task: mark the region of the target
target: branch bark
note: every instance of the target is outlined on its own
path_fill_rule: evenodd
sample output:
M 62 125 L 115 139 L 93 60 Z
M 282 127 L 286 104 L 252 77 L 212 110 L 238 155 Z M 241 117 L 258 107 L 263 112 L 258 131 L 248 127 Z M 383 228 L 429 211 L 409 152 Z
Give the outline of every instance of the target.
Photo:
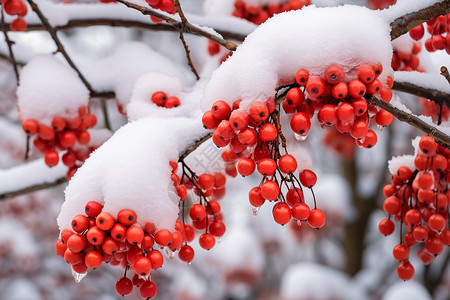
M 130 8 L 140 11 L 143 15 L 149 15 L 163 20 L 177 29 L 180 28 L 185 33 L 191 33 L 203 36 L 223 46 L 229 50 L 234 51 L 237 49 L 237 45 L 231 42 L 205 31 L 200 28 L 195 26 L 188 22 L 183 23 L 164 14 L 160 13 L 155 10 L 137 5 L 133 3 L 123 0 L 115 0 L 125 5 Z
M 415 85 L 411 83 L 405 82 L 399 82 L 395 81 L 393 86 L 393 90 L 404 92 L 421 97 L 429 99 L 440 105 L 445 105 L 450 108 L 450 95 L 446 93 L 432 89 L 427 88 Z
M 40 190 L 41 190 L 57 186 L 66 182 L 66 179 L 67 178 L 63 177 L 51 182 L 34 185 L 18 190 L 9 192 L 2 194 L 0 194 L 0 201 L 10 198 L 22 195 Z
M 416 116 L 412 114 L 407 113 L 395 107 L 390 104 L 383 101 L 379 99 L 374 96 L 368 96 L 366 99 L 368 104 L 371 104 L 381 108 L 387 111 L 400 121 L 405 122 L 419 129 L 435 139 L 435 141 L 444 147 L 450 149 L 450 137 L 435 127 L 428 124 Z
M 437 3 L 431 6 L 415 12 L 400 17 L 391 23 L 391 40 L 394 40 L 402 35 L 406 33 L 413 28 L 427 21 L 437 17 L 443 14 L 450 12 L 450 0 L 444 0 L 443 2 Z
M 7 44 L 9 55 L 8 60 L 12 63 L 13 67 L 15 73 L 17 85 L 18 86 L 20 82 L 20 79 L 18 69 L 18 64 L 15 58 L 14 53 L 12 49 L 12 45 L 15 43 L 9 39 L 8 33 L 9 23 L 8 26 L 5 23 L 4 12 L 4 8 L 2 4 L 1 9 L 1 29 L 3 32 L 5 41 Z
M 54 41 L 57 47 L 57 51 L 63 55 L 67 62 L 78 75 L 81 80 L 86 87 L 89 91 L 91 95 L 97 93 L 93 89 L 91 85 L 84 76 L 74 63 L 70 57 L 65 50 L 65 49 L 58 37 L 56 31 L 50 24 L 47 19 L 41 11 L 36 3 L 32 0 L 27 0 L 31 7 L 34 12 L 35 12 L 45 28 L 48 32 Z

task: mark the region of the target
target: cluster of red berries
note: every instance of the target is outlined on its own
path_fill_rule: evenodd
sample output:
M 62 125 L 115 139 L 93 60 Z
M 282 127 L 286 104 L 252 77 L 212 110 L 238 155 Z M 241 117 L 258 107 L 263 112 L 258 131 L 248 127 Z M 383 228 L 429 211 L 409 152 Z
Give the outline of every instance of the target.
M 427 30 L 431 37 L 425 41 L 425 46 L 426 50 L 430 52 L 434 52 L 438 50 L 444 50 L 450 55 L 450 37 L 448 33 L 450 30 L 450 13 L 444 16 L 440 16 L 426 22 Z M 425 31 L 424 25 L 420 24 L 414 28 L 409 31 L 410 36 L 415 40 L 419 40 L 423 38 Z
M 199 198 L 198 203 L 194 203 L 189 209 L 189 216 L 193 225 L 185 225 L 202 232 L 199 238 L 199 245 L 204 249 L 209 250 L 215 246 L 216 238 L 220 238 L 226 231 L 226 227 L 223 221 L 223 217 L 220 204 L 217 200 L 221 199 L 225 193 L 226 177 L 221 173 L 217 172 L 213 175 L 205 173 L 197 177 L 190 169 L 186 170 L 187 166 L 183 164 L 183 175 L 181 179 L 176 175 L 178 164 L 175 162 L 170 162 L 172 169 L 172 173 L 171 178 L 174 184 L 177 194 L 180 198 L 180 211 L 184 216 L 185 206 L 185 201 L 187 198 L 187 191 L 192 189 Z M 194 255 L 193 249 L 189 245 L 185 245 L 180 249 L 179 258 L 183 261 L 189 262 L 193 259 Z M 190 171 L 190 175 L 186 174 Z
M 119 279 L 116 284 L 116 291 L 123 296 L 131 293 L 133 286 L 139 287 L 141 296 L 146 299 L 156 296 L 156 285 L 149 280 L 151 270 L 158 269 L 163 265 L 164 259 L 160 251 L 154 249 L 155 243 L 161 247 L 169 247 L 174 250 L 180 247 L 183 237 L 180 231 L 172 232 L 166 229 L 157 230 L 151 222 L 146 223 L 143 228 L 136 223 L 137 217 L 133 210 L 125 209 L 121 210 L 115 218 L 103 209 L 102 205 L 95 201 L 89 201 L 85 207 L 86 215 L 76 215 L 71 222 L 72 230 L 66 229 L 62 231 L 60 237 L 56 243 L 56 253 L 70 263 L 73 271 L 79 274 L 84 274 L 89 269 L 96 269 L 104 262 L 114 265 L 120 265 L 127 270 L 134 270 L 134 276 L 132 280 L 125 276 Z
M 331 65 L 327 68 L 322 76 L 312 75 L 305 69 L 300 69 L 297 73 L 295 79 L 297 86 L 293 87 L 288 91 L 285 99 L 282 104 L 284 111 L 288 114 L 293 114 L 291 121 L 291 129 L 300 136 L 307 136 L 311 126 L 311 120 L 316 110 L 319 124 L 326 126 L 334 126 L 341 133 L 349 133 L 355 140 L 357 145 L 367 148 L 373 147 L 377 141 L 377 134 L 368 128 L 373 117 L 378 126 L 388 126 L 394 117 L 386 111 L 367 104 L 364 98 L 365 94 L 378 95 L 387 103 L 392 99 L 392 89 L 393 81 L 390 76 L 385 87 L 377 78 L 382 72 L 382 64 L 372 64 L 364 64 L 348 72 L 357 78 L 347 81 L 343 81 L 347 75 L 339 65 Z
M 236 176 L 238 171 L 242 176 L 250 176 L 257 169 L 263 178 L 259 186 L 252 189 L 249 194 L 250 203 L 256 208 L 261 207 L 266 201 L 277 201 L 273 208 L 273 215 L 275 222 L 284 225 L 292 219 L 307 221 L 313 228 L 321 228 L 325 222 L 325 216 L 321 210 L 316 208 L 310 211 L 309 206 L 305 203 L 301 186 L 312 188 L 316 182 L 316 174 L 310 170 L 304 170 L 299 173 L 300 183 L 293 173 L 297 170 L 297 161 L 292 155 L 288 154 L 285 146 L 283 145 L 285 154 L 281 155 L 279 142 L 281 129 L 278 118 L 278 111 L 276 111 L 276 104 L 273 99 L 269 99 L 265 102 L 257 101 L 250 105 L 248 114 L 239 109 L 240 100 L 234 102 L 232 108 L 223 100 L 216 101 L 213 105 L 211 110 L 204 113 L 202 121 L 205 128 L 215 130 L 212 136 L 213 142 L 219 147 L 230 146 L 222 152 L 222 157 L 227 165 L 226 172 L 232 176 Z M 297 127 L 301 126 L 301 121 L 291 121 L 295 132 L 299 132 Z M 280 191 L 283 184 L 288 188 L 286 196 Z
M 379 9 L 384 9 L 396 3 L 396 0 L 368 0 L 368 4 L 369 8 L 376 10 Z
M 448 222 L 450 190 L 448 188 L 450 181 L 450 150 L 438 145 L 431 136 L 425 136 L 420 139 L 418 146 L 418 152 L 414 160 L 416 171 L 402 165 L 392 177 L 391 183 L 384 187 L 383 192 L 386 198 L 383 205 L 384 211 L 389 215 L 389 219 L 383 219 L 379 224 L 379 231 L 384 235 L 389 235 L 393 233 L 395 228 L 392 218 L 400 224 L 400 230 L 406 229 L 406 233 L 401 232 L 402 240 L 393 248 L 393 255 L 395 259 L 401 262 L 397 268 L 398 278 L 409 281 L 414 275 L 414 268 L 409 261 L 410 248 L 421 242 L 425 246 L 417 251 L 417 256 L 424 264 L 428 264 L 443 251 L 444 246 L 450 246 L 450 231 Z
M 3 0 L 2 3 L 2 7 L 7 14 L 12 16 L 16 15 L 17 17 L 16 19 L 11 22 L 10 27 L 12 31 L 23 31 L 27 28 L 27 24 L 23 17 L 25 17 L 28 11 L 28 9 L 24 2 L 21 0 Z
M 125 275 L 116 282 L 116 292 L 122 296 L 130 294 L 134 286 L 139 287 L 140 295 L 144 298 L 151 298 L 156 295 L 157 287 L 150 279 L 150 272 L 161 267 L 165 261 L 161 252 L 155 248 L 166 249 L 171 260 L 177 251 L 180 260 L 189 263 L 193 260 L 195 253 L 192 247 L 186 244 L 194 240 L 196 230 L 205 232 L 199 236 L 199 245 L 206 250 L 213 248 L 217 238 L 221 237 L 226 231 L 220 204 L 214 199 L 219 199 L 224 196 L 226 179 L 221 173 L 186 176 L 184 168 L 182 179 L 177 174 L 178 166 L 176 162 L 171 161 L 172 172 L 171 179 L 180 198 L 180 206 L 183 217 L 188 189 L 193 189 L 200 198 L 200 203 L 192 205 L 189 209 L 189 215 L 193 225 L 185 224 L 177 220 L 174 233 L 164 228 L 157 230 L 153 223 L 147 222 L 143 227 L 138 224 L 135 211 L 128 209 L 122 209 L 115 218 L 109 213 L 103 210 L 103 206 L 99 202 L 93 201 L 88 202 L 85 207 L 85 214 L 81 214 L 74 217 L 71 224 L 72 230 L 66 229 L 62 231 L 60 237 L 56 243 L 56 253 L 71 264 L 73 272 L 84 275 L 88 269 L 96 269 L 104 262 L 114 266 L 121 265 L 126 271 L 133 270 L 134 274 L 131 280 Z
M 36 135 L 33 141 L 33 144 L 39 152 L 45 154 L 45 163 L 50 167 L 56 166 L 59 162 L 59 153 L 54 150 L 67 151 L 61 156 L 62 161 L 69 169 L 67 176 L 68 179 L 72 177 L 81 164 L 89 155 L 92 149 L 76 146 L 83 145 L 87 145 L 90 140 L 90 133 L 86 130 L 93 127 L 97 124 L 97 119 L 95 115 L 90 113 L 88 107 L 84 106 L 79 108 L 77 117 L 69 120 L 58 116 L 54 117 L 50 127 L 43 124 L 39 124 L 37 120 L 31 119 L 23 120 L 22 127 L 25 133 L 30 137 Z
M 178 97 L 172 96 L 168 97 L 165 92 L 161 91 L 157 91 L 152 95 L 151 99 L 153 103 L 160 107 L 171 108 L 177 107 L 180 105 L 180 101 Z
M 284 2 L 283 4 L 275 3 L 262 6 L 248 5 L 242 0 L 236 0 L 234 4 L 234 10 L 232 15 L 236 17 L 245 19 L 255 24 L 259 25 L 264 22 L 269 18 L 276 14 L 292 10 L 297 10 L 303 7 L 311 4 L 311 0 L 295 0 L 279 1 Z
M 420 65 L 420 60 L 418 56 L 421 50 L 421 43 L 414 42 L 410 52 L 400 51 L 396 50 L 394 45 L 393 58 L 392 56 L 391 66 L 394 71 L 416 71 L 423 72 L 424 70 Z
M 145 0 L 149 5 L 151 7 L 155 9 L 159 9 L 166 12 L 170 14 L 174 14 L 177 12 L 177 8 L 175 7 L 174 2 L 173 0 Z M 162 20 L 156 17 L 150 16 L 151 20 L 155 23 L 160 23 L 163 21 Z

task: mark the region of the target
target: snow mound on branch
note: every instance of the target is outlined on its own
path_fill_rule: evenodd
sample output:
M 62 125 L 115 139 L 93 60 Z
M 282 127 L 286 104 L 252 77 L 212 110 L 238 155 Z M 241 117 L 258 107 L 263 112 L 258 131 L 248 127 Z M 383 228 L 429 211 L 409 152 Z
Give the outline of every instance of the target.
M 396 4 L 389 7 L 389 9 L 385 9 L 378 12 L 380 16 L 390 23 L 392 22 L 401 16 L 418 11 L 422 9 L 433 5 L 436 3 L 442 2 L 445 0 L 397 0 Z
M 419 284 L 418 282 L 412 281 L 403 282 L 397 283 L 388 288 L 383 297 L 382 300 L 396 300 L 400 299 L 419 300 L 431 300 L 432 298 L 423 285 Z
M 127 106 L 127 113 L 130 121 L 136 120 L 144 117 L 151 116 L 177 117 L 184 116 L 200 116 L 201 112 L 198 108 L 198 100 L 201 96 L 199 88 L 193 89 L 184 86 L 183 82 L 179 77 L 166 75 L 159 73 L 149 73 L 141 76 L 135 84 L 130 102 Z M 180 101 L 180 106 L 168 109 L 169 108 L 160 107 L 151 101 L 152 94 L 159 91 L 166 93 L 167 97 L 176 96 Z
M 281 279 L 280 294 L 280 298 L 284 300 L 296 300 L 313 298 L 314 299 L 365 299 L 364 293 L 355 286 L 345 274 L 331 268 L 308 262 L 304 262 L 291 265 L 283 275 Z
M 62 206 L 57 222 L 60 230 L 70 228 L 71 221 L 76 214 L 84 214 L 85 204 L 89 201 L 97 201 L 104 204 L 104 211 L 108 212 L 115 217 L 120 210 L 126 208 L 135 210 L 138 216 L 137 222 L 142 225 L 149 221 L 153 222 L 158 229 L 166 228 L 173 231 L 178 214 L 178 198 L 175 193 L 170 177 L 171 171 L 169 160 L 178 160 L 179 155 L 204 134 L 200 119 L 176 118 L 167 118 L 163 119 L 151 117 L 141 119 L 123 126 L 106 142 L 91 155 L 73 177 L 65 191 L 66 199 Z
M 41 55 L 33 59 L 22 69 L 21 76 L 21 83 L 17 90 L 19 113 L 21 120 L 34 119 L 41 123 L 50 126 L 53 117 L 58 116 L 68 119 L 78 116 L 78 111 L 79 107 L 88 105 L 89 97 L 89 92 L 80 79 L 75 71 L 68 66 L 62 63 L 53 55 Z
M 450 94 L 450 86 L 448 82 L 443 75 L 436 74 L 432 74 L 414 71 L 409 72 L 403 71 L 395 71 L 395 77 L 396 81 L 410 83 L 414 85 L 420 86 L 424 86 L 430 89 L 432 89 L 446 93 Z
M 390 26 L 373 11 L 363 7 L 346 5 L 337 7 L 318 8 L 314 6 L 305 7 L 301 10 L 286 12 L 275 16 L 267 21 L 250 34 L 236 52 L 213 73 L 205 88 L 202 106 L 203 111 L 210 109 L 213 103 L 218 100 L 224 100 L 231 105 L 234 100 L 243 99 L 241 106 L 245 111 L 253 101 L 263 101 L 274 96 L 276 87 L 281 83 L 293 83 L 297 70 L 304 68 L 314 75 L 322 75 L 326 67 L 332 64 L 338 64 L 347 72 L 362 63 L 381 63 L 384 70 L 379 79 L 383 82 L 393 72 L 391 67 L 392 49 L 390 38 Z
M 100 91 L 114 91 L 118 102 L 124 106 L 130 101 L 135 82 L 144 74 L 151 72 L 158 72 L 164 75 L 178 76 L 183 73 L 171 60 L 140 42 L 127 42 L 122 45 L 111 55 L 97 62 L 87 65 L 82 69 L 86 72 L 86 76 L 95 88 Z

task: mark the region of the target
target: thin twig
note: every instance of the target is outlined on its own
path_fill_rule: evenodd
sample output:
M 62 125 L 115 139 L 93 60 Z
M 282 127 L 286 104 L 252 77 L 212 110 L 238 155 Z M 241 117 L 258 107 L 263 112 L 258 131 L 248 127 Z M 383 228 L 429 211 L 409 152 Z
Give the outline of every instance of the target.
M 443 66 L 442 66 L 440 70 L 441 72 L 440 74 L 446 78 L 446 79 L 449 83 L 450 85 L 450 75 L 448 70 L 447 67 Z
M 130 8 L 140 11 L 143 15 L 149 15 L 163 20 L 176 28 L 181 28 L 183 31 L 183 33 L 191 33 L 203 36 L 223 46 L 229 50 L 234 51 L 237 49 L 237 45 L 234 43 L 207 32 L 200 28 L 195 26 L 188 22 L 186 22 L 184 26 L 181 26 L 181 22 L 155 10 L 138 5 L 124 0 L 115 0 L 125 5 Z
M 186 55 L 187 60 L 192 72 L 196 77 L 197 80 L 201 79 L 200 78 L 198 73 L 193 63 L 190 55 L 190 51 L 186 42 L 184 38 L 183 31 L 183 27 L 188 23 L 187 19 L 184 14 L 180 4 L 179 0 L 174 0 L 174 4 L 177 9 L 179 15 L 181 20 L 181 23 L 179 23 L 179 37 L 183 45 Z
M 181 162 L 191 153 L 196 150 L 199 146 L 210 138 L 212 137 L 212 133 L 208 133 L 195 142 L 194 145 L 191 146 L 185 151 L 181 154 L 178 161 Z
M 366 99 L 368 104 L 371 104 L 381 108 L 389 112 L 400 121 L 405 122 L 421 130 L 427 134 L 435 139 L 437 143 L 449 149 L 450 149 L 450 137 L 435 127 L 430 125 L 426 123 L 416 116 L 412 114 L 407 113 L 395 107 L 390 104 L 383 101 L 379 99 L 374 96 L 367 96 Z
M 29 186 L 25 188 L 10 192 L 5 192 L 7 193 L 0 194 L 0 200 L 3 200 L 21 195 L 36 191 L 45 189 L 57 186 L 66 182 L 66 177 L 61 177 L 63 178 L 59 178 L 52 182 L 48 182 L 40 184 Z
M 408 82 L 399 82 L 395 81 L 393 86 L 393 90 L 404 92 L 415 95 L 421 97 L 429 99 L 440 105 L 445 105 L 450 108 L 450 94 L 445 93 L 440 91 L 416 85 Z
M 20 81 L 18 69 L 18 65 L 16 60 L 12 49 L 12 44 L 13 46 L 14 42 L 10 40 L 7 31 L 8 33 L 8 28 L 5 23 L 4 16 L 4 8 L 2 4 L 1 11 L 1 31 L 2 29 L 4 36 L 6 44 L 7 43 L 9 54 L 8 60 L 10 61 L 13 66 L 16 78 L 17 86 L 19 85 Z
M 405 15 L 398 18 L 391 23 L 391 40 L 394 40 L 409 31 L 413 28 L 427 21 L 449 12 L 450 10 L 450 0 L 445 0 L 445 1 L 438 3 L 418 11 L 411 13 Z
M 89 91 L 91 95 L 95 93 L 91 85 L 84 76 L 81 72 L 76 66 L 70 57 L 65 50 L 65 49 L 58 37 L 56 31 L 50 24 L 39 8 L 37 4 L 32 1 L 34 0 L 27 0 L 33 10 L 38 16 L 40 20 L 54 41 L 57 47 L 57 51 L 63 55 L 67 62 L 78 75 L 81 80 L 86 87 Z

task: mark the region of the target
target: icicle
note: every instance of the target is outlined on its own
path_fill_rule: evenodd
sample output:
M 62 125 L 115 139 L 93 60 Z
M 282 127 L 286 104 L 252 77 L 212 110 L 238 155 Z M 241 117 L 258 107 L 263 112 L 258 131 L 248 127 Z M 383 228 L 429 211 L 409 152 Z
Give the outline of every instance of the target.
M 297 227 L 298 226 L 302 226 L 302 221 L 300 220 L 296 220 Z
M 165 247 L 165 251 L 169 259 L 171 260 L 173 259 L 175 255 L 175 251 L 173 251 L 167 247 Z
M 252 210 L 252 212 L 254 216 L 257 216 L 260 209 L 260 207 L 253 207 Z
M 74 277 L 76 283 L 82 282 L 81 281 L 82 279 L 87 276 L 87 272 L 81 274 L 76 272 L 76 271 L 73 270 L 73 267 L 71 267 L 72 276 Z
M 379 131 L 383 131 L 384 127 L 385 126 L 379 125 L 377 125 L 377 129 L 378 127 Z
M 297 141 L 302 141 L 306 140 L 307 136 L 308 138 L 308 134 L 306 135 L 299 135 L 295 133 L 294 134 Z
M 190 266 L 192 265 L 192 264 L 191 260 L 190 262 L 187 263 L 189 267 Z

